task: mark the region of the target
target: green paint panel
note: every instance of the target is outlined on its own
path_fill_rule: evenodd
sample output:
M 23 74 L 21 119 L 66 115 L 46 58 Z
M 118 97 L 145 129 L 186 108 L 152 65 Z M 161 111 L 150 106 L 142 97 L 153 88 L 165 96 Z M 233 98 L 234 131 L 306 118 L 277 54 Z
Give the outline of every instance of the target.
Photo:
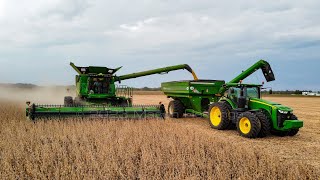
M 195 81 L 180 81 L 166 82 L 161 84 L 161 90 L 168 96 L 170 96 L 174 94 L 179 95 L 185 96 L 204 95 L 204 96 L 209 95 L 214 95 L 219 93 L 219 90 L 224 83 L 225 85 L 225 81 L 213 80 L 199 80 Z
M 198 80 L 196 81 L 180 81 L 166 82 L 161 84 L 161 89 L 167 97 L 175 99 L 180 99 L 178 100 L 182 101 L 186 108 L 191 109 L 200 113 L 201 113 L 208 110 L 208 106 L 207 105 L 211 102 L 215 102 L 218 100 L 216 96 L 219 92 L 219 90 L 224 83 L 225 85 L 225 81 L 215 80 Z
M 76 98 L 68 97 L 65 98 L 65 106 L 61 105 L 55 106 L 54 105 L 48 106 L 37 106 L 34 104 L 27 103 L 28 105 L 26 112 L 27 116 L 44 115 L 55 115 L 59 114 L 70 115 L 82 113 L 84 114 L 107 113 L 118 113 L 122 114 L 131 113 L 152 113 L 161 114 L 166 111 L 164 109 L 158 106 L 132 106 L 132 88 L 125 87 L 120 85 L 116 87 L 115 83 L 117 82 L 121 83 L 122 80 L 130 79 L 149 75 L 167 73 L 171 71 L 186 69 L 191 73 L 196 80 L 197 78 L 192 69 L 186 64 L 171 66 L 145 71 L 119 76 L 114 75 L 121 67 L 114 69 L 106 67 L 95 66 L 79 67 L 70 62 L 70 66 L 78 73 L 75 78 L 76 88 Z M 121 106 L 123 107 L 116 107 Z
M 262 85 L 250 84 L 243 84 L 240 82 L 258 70 L 261 69 L 264 76 L 267 82 L 275 80 L 275 77 L 269 63 L 263 60 L 260 60 L 247 69 L 243 71 L 233 79 L 227 83 L 224 81 L 207 80 L 189 81 L 182 81 L 166 82 L 161 84 L 161 89 L 168 98 L 172 98 L 175 100 L 180 100 L 186 108 L 186 112 L 208 117 L 208 115 L 204 112 L 208 110 L 209 104 L 220 101 L 228 102 L 235 111 L 238 107 L 238 102 L 233 100 L 228 96 L 230 88 L 238 87 L 256 87 L 259 91 Z M 273 129 L 281 131 L 287 131 L 289 130 L 303 127 L 303 122 L 300 120 L 290 120 L 293 110 L 289 107 L 276 103 L 257 98 L 251 98 L 247 95 L 247 100 L 246 109 L 252 111 L 263 110 L 269 113 L 272 123 Z

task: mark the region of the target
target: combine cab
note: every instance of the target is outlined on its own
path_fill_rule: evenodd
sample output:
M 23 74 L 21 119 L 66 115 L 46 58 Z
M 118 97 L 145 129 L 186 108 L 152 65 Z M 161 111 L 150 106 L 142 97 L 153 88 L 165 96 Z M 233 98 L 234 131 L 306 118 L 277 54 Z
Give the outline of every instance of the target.
M 164 105 L 160 103 L 156 105 L 133 105 L 132 98 L 133 95 L 132 88 L 121 85 L 116 85 L 116 83 L 125 80 L 149 75 L 167 73 L 176 70 L 185 69 L 192 73 L 194 79 L 197 79 L 196 75 L 188 65 L 184 64 L 135 73 L 121 76 L 116 76 L 115 74 L 121 67 L 114 69 L 103 67 L 92 66 L 86 67 L 82 67 L 76 66 L 72 63 L 70 63 L 71 67 L 79 74 L 75 76 L 76 86 L 76 97 L 66 96 L 63 105 L 38 105 L 27 102 L 26 114 L 29 119 L 34 120 L 41 118 L 49 118 L 56 117 L 61 118 L 73 116 L 74 117 L 80 117 L 91 116 L 102 118 L 134 118 L 159 117 L 164 118 L 165 112 Z

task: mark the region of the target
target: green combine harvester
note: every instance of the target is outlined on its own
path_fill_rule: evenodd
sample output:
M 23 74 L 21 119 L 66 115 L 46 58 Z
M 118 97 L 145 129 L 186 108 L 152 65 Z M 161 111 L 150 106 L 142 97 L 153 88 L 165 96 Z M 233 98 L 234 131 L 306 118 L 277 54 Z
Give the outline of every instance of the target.
M 267 82 L 274 81 L 275 77 L 269 63 L 263 60 L 260 60 L 228 83 L 222 80 L 203 80 L 181 81 L 168 82 L 162 83 L 161 88 L 166 96 L 173 99 L 169 104 L 168 109 L 168 114 L 173 118 L 181 118 L 185 114 L 193 114 L 207 118 L 212 128 L 220 130 L 230 129 L 235 126 L 241 136 L 249 138 L 264 137 L 271 133 L 281 136 L 292 136 L 296 135 L 301 127 L 303 127 L 303 121 L 299 120 L 293 113 L 292 109 L 283 105 L 265 100 L 261 99 L 261 93 L 262 85 L 258 84 L 243 84 L 242 81 L 260 68 Z
M 66 96 L 63 105 L 40 105 L 28 102 L 27 101 L 26 115 L 29 119 L 34 120 L 41 118 L 48 119 L 54 117 L 64 118 L 67 117 L 80 117 L 91 116 L 102 118 L 130 118 L 161 117 L 165 117 L 165 110 L 164 105 L 160 103 L 156 105 L 134 105 L 132 101 L 133 93 L 132 88 L 122 85 L 116 85 L 116 83 L 120 83 L 125 80 L 156 74 L 160 74 L 167 73 L 171 71 L 186 69 L 192 74 L 195 80 L 197 80 L 197 76 L 187 64 L 172 66 L 146 71 L 119 76 L 114 75 L 121 67 L 114 69 L 103 67 L 92 66 L 86 67 L 82 67 L 76 66 L 72 63 L 70 63 L 71 67 L 79 74 L 75 76 L 76 86 L 76 97 Z

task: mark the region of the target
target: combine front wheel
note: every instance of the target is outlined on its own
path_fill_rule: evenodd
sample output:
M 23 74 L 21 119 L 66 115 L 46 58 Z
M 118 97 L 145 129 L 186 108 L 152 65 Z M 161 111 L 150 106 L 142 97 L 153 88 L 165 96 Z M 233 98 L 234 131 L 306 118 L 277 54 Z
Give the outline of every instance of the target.
M 261 124 L 257 116 L 254 114 L 250 112 L 245 112 L 241 114 L 240 114 L 237 121 L 237 129 L 240 135 L 247 138 L 256 138 L 261 130 Z
M 65 97 L 64 98 L 64 106 L 72 106 L 73 104 L 73 98 L 71 96 L 67 96 Z

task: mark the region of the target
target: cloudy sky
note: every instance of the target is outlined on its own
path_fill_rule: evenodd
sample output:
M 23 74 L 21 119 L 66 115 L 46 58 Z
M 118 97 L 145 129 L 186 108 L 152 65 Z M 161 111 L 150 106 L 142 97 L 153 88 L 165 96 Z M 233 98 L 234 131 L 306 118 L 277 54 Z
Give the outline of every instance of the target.
M 274 70 L 277 80 L 266 86 L 272 86 L 276 89 L 307 89 L 320 90 L 320 0 L 279 0 L 275 1 L 235 0 L 218 1 L 210 0 L 118 0 L 114 1 L 100 0 L 32 0 L 28 1 L 12 0 L 0 0 L 0 83 L 33 83 L 42 85 L 55 84 L 73 84 L 75 72 L 68 66 L 71 60 L 78 66 L 96 65 L 113 67 L 124 66 L 118 75 L 165 66 L 186 63 L 193 67 L 201 79 L 218 79 L 229 80 L 259 59 L 264 59 L 270 62 Z M 186 71 L 168 73 L 168 75 L 155 75 L 122 83 L 138 87 L 148 86 L 157 87 L 164 81 L 187 79 L 192 78 Z M 247 78 L 247 82 L 262 82 L 263 78 L 260 71 Z

